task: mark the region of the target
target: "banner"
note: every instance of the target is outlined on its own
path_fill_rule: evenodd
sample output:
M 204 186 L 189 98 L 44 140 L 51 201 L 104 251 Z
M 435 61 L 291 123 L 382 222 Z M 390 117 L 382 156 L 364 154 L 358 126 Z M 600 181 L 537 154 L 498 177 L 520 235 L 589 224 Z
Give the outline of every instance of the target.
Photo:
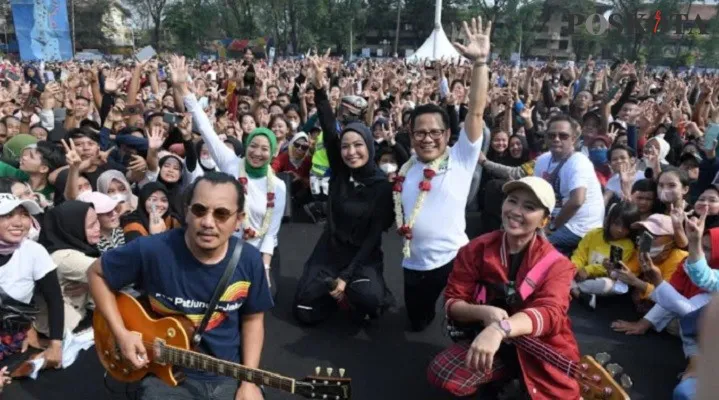
M 19 45 L 21 61 L 31 61 L 42 60 L 47 61 L 68 60 L 72 58 L 72 46 L 68 21 L 66 0 L 11 0 L 12 9 L 16 35 Z

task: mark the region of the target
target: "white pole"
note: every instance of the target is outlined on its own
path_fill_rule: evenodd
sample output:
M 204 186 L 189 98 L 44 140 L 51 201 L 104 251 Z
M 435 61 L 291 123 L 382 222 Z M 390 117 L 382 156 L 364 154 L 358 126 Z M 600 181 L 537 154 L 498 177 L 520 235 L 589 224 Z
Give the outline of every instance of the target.
M 435 16 L 433 36 L 433 59 L 437 59 L 438 46 L 437 41 L 438 37 L 438 33 L 441 28 L 441 16 L 442 0 L 436 0 L 435 11 Z
M 75 31 L 75 7 L 74 0 L 71 0 L 71 4 L 72 24 L 72 41 L 73 59 L 76 51 L 76 47 L 75 36 L 76 38 Z

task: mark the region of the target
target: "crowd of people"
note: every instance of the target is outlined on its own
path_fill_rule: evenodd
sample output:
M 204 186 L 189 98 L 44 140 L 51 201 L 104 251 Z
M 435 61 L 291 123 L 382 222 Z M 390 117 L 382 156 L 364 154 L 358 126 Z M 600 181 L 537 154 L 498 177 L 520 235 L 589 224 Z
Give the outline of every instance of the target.
M 249 49 L 241 60 L 196 61 L 173 56 L 142 62 L 108 63 L 0 64 L 0 292 L 2 321 L 0 359 L 35 346 L 48 369 L 63 366 L 63 339 L 87 327 L 92 313 L 103 313 L 125 356 L 140 369 L 151 360 L 141 339 L 124 328 L 113 294 L 121 290 L 149 297 L 152 310 L 163 315 L 183 314 L 198 326 L 206 313 L 212 315 L 201 339 L 202 352 L 259 368 L 264 333 L 262 316 L 278 295 L 294 295 L 293 314 L 299 323 L 316 326 L 338 311 L 359 324 L 372 323 L 397 301 L 384 282 L 383 232 L 396 229 L 403 239 L 404 298 L 409 330 L 424 331 L 436 318 L 436 304 L 441 295 L 451 328 L 472 332 L 436 356 L 428 368 L 429 382 L 459 397 L 501 390 L 505 381 L 520 379 L 522 399 L 580 398 L 580 386 L 568 375 L 505 340 L 529 335 L 571 361 L 580 359 L 567 311 L 572 300 L 592 309 L 602 306 L 600 296 L 628 296 L 636 308 L 636 321 L 613 321 L 612 329 L 632 335 L 665 330 L 679 336 L 688 364 L 673 398 L 697 399 L 698 320 L 719 285 L 719 199 L 717 148 L 719 129 L 719 92 L 716 78 L 654 70 L 622 61 L 600 66 L 591 58 L 581 65 L 515 66 L 489 60 L 491 23 L 465 22 L 465 43 L 456 45 L 463 59 L 409 64 L 399 60 L 362 60 L 349 62 L 313 51 L 304 59 L 257 60 Z M 279 230 L 300 211 L 324 228 L 295 288 L 280 286 Z M 262 399 L 260 387 L 191 370 L 185 383 L 172 389 L 153 377 L 142 380 L 142 398 L 203 398 L 214 391 L 216 398 Z M 206 308 L 236 247 L 242 254 L 216 311 Z M 466 233 L 465 213 L 481 211 L 480 237 L 470 241 Z

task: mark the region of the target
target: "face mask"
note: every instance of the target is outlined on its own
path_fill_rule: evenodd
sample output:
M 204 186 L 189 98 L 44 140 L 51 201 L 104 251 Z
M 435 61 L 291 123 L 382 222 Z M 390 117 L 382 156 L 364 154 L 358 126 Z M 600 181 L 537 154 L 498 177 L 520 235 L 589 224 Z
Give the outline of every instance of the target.
M 672 203 L 676 201 L 677 200 L 676 195 L 674 192 L 667 190 L 662 190 L 658 192 L 658 196 L 659 200 L 663 203 Z
M 395 173 L 397 171 L 398 167 L 396 164 L 392 163 L 384 163 L 379 166 L 381 170 L 387 174 Z
M 115 201 L 122 202 L 126 202 L 128 196 L 126 195 L 117 193 L 117 194 L 110 195 L 109 197 Z
M 210 170 L 214 170 L 216 166 L 216 165 L 215 161 L 210 157 L 206 157 L 208 158 L 202 157 L 204 158 L 200 158 L 200 163 L 204 169 Z
M 606 149 L 589 149 L 589 158 L 595 166 L 599 166 L 607 164 L 608 160 L 607 156 L 609 151 Z
M 79 192 L 77 197 L 79 198 L 80 197 L 84 195 L 93 192 L 90 190 L 86 190 Z
M 658 256 L 665 250 L 666 246 L 667 245 L 662 245 L 664 246 L 655 246 L 651 247 L 651 248 L 648 254 L 649 254 L 649 256 L 653 258 Z
M 299 127 L 299 123 L 296 121 L 290 121 L 290 123 L 292 131 L 297 131 L 298 127 Z

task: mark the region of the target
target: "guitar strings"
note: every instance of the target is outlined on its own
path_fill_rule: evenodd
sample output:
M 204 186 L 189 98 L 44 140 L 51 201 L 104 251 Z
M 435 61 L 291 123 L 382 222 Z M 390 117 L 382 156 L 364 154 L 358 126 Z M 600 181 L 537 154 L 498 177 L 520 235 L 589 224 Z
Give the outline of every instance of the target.
M 585 371 L 581 369 L 578 362 L 570 360 L 538 340 L 524 335 L 521 340 L 514 339 L 510 341 L 519 347 L 534 351 L 542 351 L 545 356 L 549 357 L 546 361 L 558 369 L 564 372 L 570 372 L 566 374 L 575 379 L 581 379 L 581 383 L 602 393 L 606 387 L 600 383 L 596 383 L 584 379 L 590 378 Z

